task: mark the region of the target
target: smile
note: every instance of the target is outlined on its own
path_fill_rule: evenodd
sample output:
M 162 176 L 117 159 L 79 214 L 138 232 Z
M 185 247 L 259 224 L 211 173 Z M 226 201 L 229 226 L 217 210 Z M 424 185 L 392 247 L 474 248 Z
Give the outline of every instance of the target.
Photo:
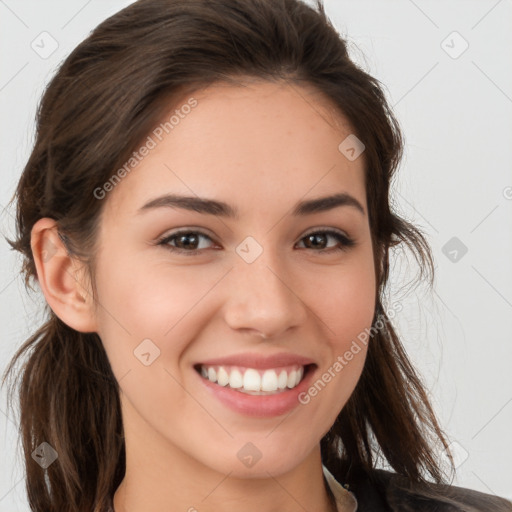
M 193 364 L 194 372 L 202 389 L 217 402 L 240 415 L 263 418 L 267 418 L 287 414 L 301 406 L 298 396 L 307 389 L 319 370 L 319 365 L 312 359 L 302 355 L 285 352 L 264 355 L 248 352 L 228 355 L 218 358 L 200 361 Z
M 292 389 L 299 385 L 304 375 L 305 367 L 301 365 L 296 365 L 278 368 L 264 369 L 247 368 L 236 366 L 226 366 L 200 365 L 198 369 L 202 377 L 220 386 L 230 388 L 240 392 L 255 395 L 268 395 L 280 393 L 287 389 Z

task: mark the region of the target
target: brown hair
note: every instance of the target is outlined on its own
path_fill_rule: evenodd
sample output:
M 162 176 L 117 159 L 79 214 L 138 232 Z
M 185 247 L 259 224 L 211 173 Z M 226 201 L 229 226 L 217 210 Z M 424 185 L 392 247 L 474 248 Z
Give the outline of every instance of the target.
M 352 468 L 372 472 L 378 455 L 383 457 L 395 471 L 414 483 L 445 481 L 443 472 L 435 455 L 437 447 L 448 448 L 419 377 L 412 366 L 383 307 L 383 293 L 389 273 L 389 248 L 402 243 L 413 251 L 421 270 L 420 277 L 434 278 L 431 252 L 422 232 L 390 210 L 389 186 L 402 154 L 401 132 L 378 81 L 359 68 L 348 56 L 346 44 L 328 20 L 319 0 L 316 9 L 298 0 L 139 0 L 100 24 L 64 61 L 44 93 L 37 115 L 35 145 L 21 176 L 15 197 L 17 201 L 17 239 L 8 243 L 24 256 L 25 285 L 37 277 L 30 244 L 31 229 L 38 218 L 54 218 L 70 252 L 85 261 L 93 277 L 97 227 L 104 202 L 92 196 L 129 157 L 158 121 L 164 106 L 179 95 L 221 81 L 235 82 L 243 77 L 315 87 L 348 119 L 355 134 L 365 145 L 365 182 L 378 285 L 374 320 L 385 318 L 384 326 L 372 335 L 362 375 L 352 396 L 321 443 L 322 462 L 342 482 Z M 125 472 L 125 452 L 118 385 L 98 334 L 77 332 L 66 325 L 48 308 L 48 321 L 21 346 L 9 364 L 3 382 L 26 352 L 19 390 L 20 418 L 30 507 L 34 511 L 105 511 Z M 43 472 L 30 455 L 44 441 L 58 452 L 58 459 Z

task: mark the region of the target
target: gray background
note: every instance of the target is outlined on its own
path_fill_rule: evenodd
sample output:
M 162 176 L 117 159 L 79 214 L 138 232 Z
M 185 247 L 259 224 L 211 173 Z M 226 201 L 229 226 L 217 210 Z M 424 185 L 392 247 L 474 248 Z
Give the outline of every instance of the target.
M 512 423 L 512 264 L 512 70 L 510 66 L 512 2 L 504 0 L 430 2 L 426 0 L 349 1 L 325 0 L 326 11 L 339 31 L 350 39 L 352 56 L 384 84 L 406 138 L 406 153 L 394 189 L 396 210 L 423 228 L 434 250 L 437 274 L 435 289 L 407 286 L 415 271 L 412 259 L 397 251 L 390 289 L 390 301 L 400 301 L 404 308 L 397 321 L 406 348 L 421 373 L 455 453 L 458 470 L 455 484 L 512 498 L 510 461 L 512 457 L 510 430 Z M 131 1 L 79 0 L 56 1 L 0 0 L 0 155 L 1 167 L 0 218 L 3 234 L 13 234 L 13 208 L 6 208 L 30 151 L 33 138 L 33 121 L 38 98 L 61 60 L 99 23 Z M 0 244 L 0 372 L 4 369 L 15 350 L 42 322 L 42 295 L 26 295 L 19 271 L 19 259 L 4 242 Z M 27 510 L 16 424 L 6 408 L 6 390 L 2 387 L 0 405 L 0 512 Z

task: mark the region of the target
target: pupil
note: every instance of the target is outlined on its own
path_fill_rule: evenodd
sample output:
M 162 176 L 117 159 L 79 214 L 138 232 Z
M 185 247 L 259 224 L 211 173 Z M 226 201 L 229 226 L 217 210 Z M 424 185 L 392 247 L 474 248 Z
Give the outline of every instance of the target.
M 182 244 L 186 247 L 189 247 L 195 245 L 196 242 L 197 244 L 197 236 L 196 236 L 192 234 L 184 234 L 179 237 L 180 244 Z M 195 239 L 191 244 L 183 241 L 187 239 L 188 238 Z
M 324 239 L 325 237 L 324 235 L 318 234 L 310 234 L 307 239 L 311 242 L 313 240 Z M 319 244 L 315 242 L 313 242 L 312 246 L 318 246 Z M 321 241 L 320 244 L 321 246 Z

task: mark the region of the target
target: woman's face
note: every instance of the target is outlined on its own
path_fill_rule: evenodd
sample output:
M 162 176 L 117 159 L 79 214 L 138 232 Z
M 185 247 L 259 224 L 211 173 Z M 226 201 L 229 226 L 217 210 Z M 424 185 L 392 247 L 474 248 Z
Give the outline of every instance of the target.
M 99 249 L 96 262 L 97 307 L 95 323 L 120 386 L 128 460 L 147 461 L 164 471 L 165 460 L 185 462 L 238 476 L 278 475 L 300 464 L 319 449 L 319 443 L 352 393 L 362 371 L 366 350 L 360 341 L 354 351 L 356 337 L 372 324 L 376 287 L 364 180 L 363 157 L 341 144 L 352 132 L 342 117 L 335 119 L 326 102 L 311 90 L 282 84 L 254 83 L 245 88 L 218 84 L 193 95 L 192 108 L 181 108 L 190 98 L 185 96 L 172 123 L 151 133 L 141 160 L 106 196 L 99 232 Z M 340 199 L 314 208 L 310 202 L 338 194 Z

